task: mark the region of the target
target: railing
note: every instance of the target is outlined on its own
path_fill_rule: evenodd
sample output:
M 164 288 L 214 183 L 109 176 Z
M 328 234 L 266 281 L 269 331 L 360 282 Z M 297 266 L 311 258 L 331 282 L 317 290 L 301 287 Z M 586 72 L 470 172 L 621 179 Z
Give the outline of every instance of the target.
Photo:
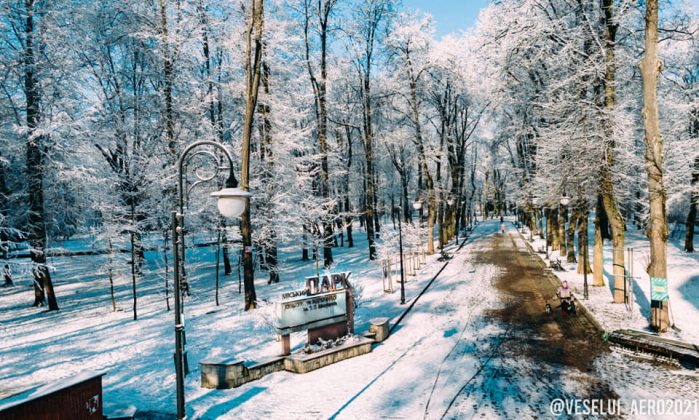
M 385 293 L 394 293 L 394 275 L 396 283 L 400 282 L 400 254 L 386 256 L 380 260 L 383 286 Z M 418 247 L 414 247 L 404 251 L 403 256 L 403 271 L 405 276 L 415 276 L 417 272 L 426 262 L 426 251 L 422 248 Z
M 638 280 L 633 276 L 634 262 L 634 248 L 627 248 L 627 260 L 628 270 L 624 267 L 624 302 L 627 310 L 631 316 L 633 315 L 634 297 L 635 296 L 633 288 L 634 282 Z

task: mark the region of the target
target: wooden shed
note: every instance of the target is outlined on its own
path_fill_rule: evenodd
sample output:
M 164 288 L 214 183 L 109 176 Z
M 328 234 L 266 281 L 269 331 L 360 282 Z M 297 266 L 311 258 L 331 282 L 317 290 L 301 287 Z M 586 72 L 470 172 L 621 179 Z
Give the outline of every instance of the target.
M 40 420 L 103 420 L 102 377 L 106 372 L 83 372 L 83 373 L 23 391 L 9 397 L 0 400 L 0 420 L 23 420 L 27 419 Z

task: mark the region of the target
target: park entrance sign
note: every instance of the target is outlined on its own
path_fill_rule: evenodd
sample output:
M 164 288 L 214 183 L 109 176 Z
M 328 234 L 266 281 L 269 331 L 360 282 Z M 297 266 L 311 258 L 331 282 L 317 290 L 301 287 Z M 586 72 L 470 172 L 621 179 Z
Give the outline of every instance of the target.
M 275 303 L 275 325 L 278 334 L 282 335 L 304 330 L 320 327 L 345 321 L 347 320 L 346 295 L 345 289 L 308 296 L 301 296 L 284 299 Z
M 290 340 L 289 335 L 293 332 L 308 330 L 308 344 L 315 344 L 319 339 L 330 340 L 341 337 L 353 332 L 354 318 L 354 304 L 351 287 L 349 282 L 350 272 L 326 275 L 322 277 L 306 277 L 306 287 L 301 290 L 283 294 L 280 300 L 274 303 L 274 324 L 276 331 L 282 338 L 282 355 L 290 354 Z

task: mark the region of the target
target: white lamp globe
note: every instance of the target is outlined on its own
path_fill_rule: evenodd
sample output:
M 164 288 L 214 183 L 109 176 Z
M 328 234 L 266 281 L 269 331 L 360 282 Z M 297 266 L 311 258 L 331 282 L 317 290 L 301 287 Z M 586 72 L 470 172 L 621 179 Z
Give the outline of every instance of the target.
M 420 201 L 415 201 L 413 204 L 413 208 L 416 210 L 420 210 L 422 207 L 422 202 Z
M 563 206 L 567 206 L 570 204 L 571 200 L 569 197 L 565 196 L 563 196 L 560 200 L 560 204 Z
M 447 204 L 450 206 L 453 206 L 455 202 L 456 201 L 452 198 L 450 198 L 447 200 Z
M 239 217 L 244 212 L 246 201 L 252 194 L 239 188 L 225 188 L 221 190 L 210 194 L 218 198 L 217 206 L 221 215 L 227 218 L 231 219 Z

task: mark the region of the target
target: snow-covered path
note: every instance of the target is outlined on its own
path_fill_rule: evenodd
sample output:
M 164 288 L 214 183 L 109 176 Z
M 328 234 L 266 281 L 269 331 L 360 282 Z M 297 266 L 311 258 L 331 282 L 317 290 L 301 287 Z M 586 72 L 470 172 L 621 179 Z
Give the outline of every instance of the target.
M 431 411 L 439 412 L 446 399 L 458 391 L 459 384 L 450 378 L 471 376 L 478 368 L 479 358 L 469 350 L 491 345 L 489 339 L 501 333 L 498 327 L 489 325 L 483 314 L 486 309 L 498 304 L 497 296 L 490 287 L 491 280 L 497 276 L 498 270 L 494 264 L 474 264 L 474 258 L 485 242 L 478 240 L 495 227 L 484 225 L 472 235 L 472 241 L 461 249 L 388 340 L 375 348 L 370 354 L 352 359 L 306 374 L 276 373 L 236 389 L 205 391 L 199 398 L 191 399 L 192 415 L 203 418 L 372 418 L 383 416 L 410 418 L 423 417 L 428 398 Z M 456 343 L 471 343 L 468 349 L 455 348 Z M 457 363 L 446 363 L 457 353 L 461 356 Z
M 550 417 L 549 404 L 556 398 L 570 399 L 699 398 L 699 377 L 694 373 L 630 357 L 610 348 L 598 337 L 589 336 L 596 332 L 584 317 L 565 319 L 558 315 L 546 316 L 542 311 L 545 300 L 555 293 L 555 286 L 543 278 L 541 265 L 527 252 L 523 241 L 513 229 L 504 238 L 496 233 L 497 223 L 487 222 L 479 226 L 471 241 L 455 257 L 390 338 L 370 354 L 352 359 L 303 375 L 277 373 L 236 389 L 204 391 L 190 403 L 191 414 L 198 418 L 403 418 L 509 418 Z

